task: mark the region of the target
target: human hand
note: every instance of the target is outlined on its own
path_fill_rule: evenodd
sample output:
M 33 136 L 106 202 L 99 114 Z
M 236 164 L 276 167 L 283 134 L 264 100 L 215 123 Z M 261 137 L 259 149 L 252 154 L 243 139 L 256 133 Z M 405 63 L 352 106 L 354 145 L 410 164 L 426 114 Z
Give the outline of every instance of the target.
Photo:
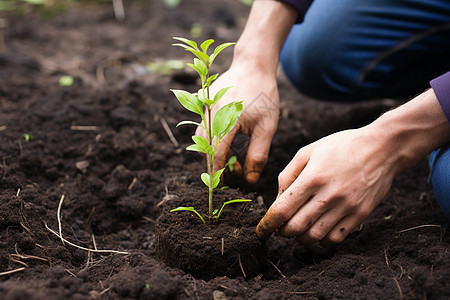
M 332 244 L 342 242 L 349 233 L 360 224 L 383 199 L 392 185 L 393 178 L 400 171 L 394 154 L 396 149 L 389 145 L 379 131 L 373 130 L 370 125 L 359 129 L 344 131 L 326 137 L 299 150 L 293 159 L 279 175 L 279 195 L 259 224 L 256 231 L 258 236 L 263 239 L 267 238 L 276 230 L 284 237 L 295 237 L 300 244 L 311 244 L 322 240 L 326 244 Z
M 230 152 L 230 146 L 237 133 L 239 132 L 250 137 L 250 141 L 247 152 L 244 168 L 244 175 L 246 180 L 250 183 L 257 183 L 261 172 L 267 161 L 270 146 L 272 138 L 276 130 L 279 116 L 279 98 L 275 75 L 253 69 L 249 76 L 248 67 L 244 64 L 232 65 L 229 70 L 218 78 L 213 84 L 210 89 L 211 97 L 222 88 L 229 86 L 233 86 L 218 102 L 212 111 L 213 115 L 222 107 L 230 102 L 243 100 L 243 111 L 235 127 L 221 141 L 218 147 L 214 162 L 214 172 L 224 167 L 228 159 L 232 155 Z M 207 138 L 204 128 L 198 127 L 195 134 Z M 235 166 L 236 172 L 243 171 L 238 161 Z

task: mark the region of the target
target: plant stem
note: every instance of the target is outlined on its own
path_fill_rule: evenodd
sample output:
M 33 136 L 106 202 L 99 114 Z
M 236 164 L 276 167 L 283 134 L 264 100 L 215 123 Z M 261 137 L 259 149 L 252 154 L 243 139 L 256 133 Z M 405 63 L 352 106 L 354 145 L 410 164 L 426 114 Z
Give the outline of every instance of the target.
M 208 197 L 209 201 L 209 219 L 210 223 L 212 222 L 213 212 L 213 190 L 212 185 L 213 173 L 214 153 L 210 154 L 209 155 L 209 164 L 207 167 L 209 175 L 209 193 Z M 212 112 L 211 107 L 207 104 L 208 122 L 207 128 L 209 139 L 209 143 L 212 147 L 213 140 L 212 129 Z M 206 87 L 207 93 L 207 99 L 211 98 L 210 97 L 209 86 Z

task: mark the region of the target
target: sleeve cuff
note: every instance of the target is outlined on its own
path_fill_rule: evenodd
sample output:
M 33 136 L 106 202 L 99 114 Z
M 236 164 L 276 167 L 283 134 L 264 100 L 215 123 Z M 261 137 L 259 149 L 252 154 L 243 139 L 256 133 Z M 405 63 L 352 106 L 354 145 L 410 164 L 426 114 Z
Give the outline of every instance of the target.
M 298 13 L 298 18 L 296 22 L 297 23 L 301 23 L 303 20 L 304 16 L 306 13 L 306 12 L 313 1 L 314 0 L 277 0 L 286 3 L 292 6 Z
M 434 79 L 430 82 L 430 84 L 434 91 L 440 104 L 443 111 L 446 117 L 450 124 L 450 72 L 448 72 L 443 75 Z

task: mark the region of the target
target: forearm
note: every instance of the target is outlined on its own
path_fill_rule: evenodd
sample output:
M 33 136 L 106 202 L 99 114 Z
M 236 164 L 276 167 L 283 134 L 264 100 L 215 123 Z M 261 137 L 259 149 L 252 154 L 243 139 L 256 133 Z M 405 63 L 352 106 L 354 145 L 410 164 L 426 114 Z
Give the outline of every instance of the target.
M 429 89 L 405 104 L 395 109 L 384 114 L 380 118 L 370 125 L 378 132 L 386 143 L 386 151 L 390 154 L 388 159 L 392 161 L 393 167 L 400 171 L 406 168 L 411 167 L 432 151 L 450 142 L 450 126 L 434 93 L 433 89 Z
M 280 52 L 290 30 L 297 18 L 298 14 L 296 10 L 289 5 L 285 3 L 273 0 L 257 0 L 254 1 L 244 30 L 235 47 L 234 54 L 233 64 L 251 64 L 271 72 L 275 72 L 278 62 Z

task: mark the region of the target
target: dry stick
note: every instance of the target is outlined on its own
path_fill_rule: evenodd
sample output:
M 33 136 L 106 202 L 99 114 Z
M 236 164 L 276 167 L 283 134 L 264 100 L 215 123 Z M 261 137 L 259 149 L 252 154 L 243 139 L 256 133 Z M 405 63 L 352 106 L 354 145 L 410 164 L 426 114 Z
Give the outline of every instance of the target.
M 65 196 L 64 193 L 61 197 L 58 207 L 57 212 L 57 218 L 59 231 L 59 235 L 64 246 L 64 240 L 62 236 L 62 230 L 60 214 L 61 209 L 62 205 Z
M 66 272 L 75 278 L 78 278 L 74 273 L 67 269 L 64 269 Z
M 286 277 L 281 271 L 274 263 L 267 259 L 266 258 L 267 262 L 268 262 L 275 268 L 282 277 L 282 278 L 286 278 Z
M 58 204 L 57 216 L 59 228 L 59 234 L 55 231 L 52 229 L 50 229 L 45 221 L 44 222 L 45 227 L 51 232 L 60 238 L 63 243 L 65 242 L 70 245 L 77 248 L 87 251 L 89 251 L 99 253 L 109 253 L 124 254 L 128 254 L 128 252 L 112 250 L 103 250 L 91 249 L 74 244 L 63 238 L 60 217 L 60 212 L 62 204 L 64 199 L 64 195 L 62 195 L 59 205 Z
M 223 257 L 224 253 L 224 239 L 222 236 L 222 241 L 221 254 Z
M 170 128 L 167 123 L 164 117 L 160 116 L 159 119 L 163 127 L 172 143 L 178 148 L 180 146 L 178 142 L 170 129 Z
M 8 271 L 2 272 L 1 271 L 0 276 L 8 275 L 14 273 L 22 271 L 26 269 L 25 267 L 22 267 L 20 268 Z
M 99 130 L 99 127 L 97 126 L 85 126 L 77 125 L 74 125 L 70 126 L 70 129 L 76 131 L 95 131 Z
M 403 298 L 403 294 L 402 290 L 398 281 L 394 276 L 393 279 L 396 285 L 399 292 L 399 299 L 402 300 Z
M 17 198 L 18 197 L 20 193 L 21 189 L 19 187 L 16 193 Z
M 240 254 L 238 254 L 238 259 L 240 268 L 243 274 L 244 278 L 246 278 L 246 274 L 243 267 L 240 256 Z
M 388 267 L 391 271 L 393 271 L 389 264 L 389 262 L 387 254 L 387 250 L 385 247 L 384 250 L 385 260 Z
M 128 252 L 112 250 L 97 250 L 91 249 L 77 245 L 63 238 L 54 230 L 48 227 L 47 223 L 44 220 L 44 225 L 46 228 L 48 230 L 55 235 L 63 240 L 67 244 L 82 250 L 98 253 L 109 253 L 122 254 L 126 255 L 129 254 Z
M 427 227 L 441 227 L 441 225 L 440 225 L 426 224 L 428 225 L 423 225 L 417 226 L 410 228 L 402 230 L 397 233 L 400 233 L 406 232 L 408 231 L 417 229 Z
M 124 6 L 122 0 L 113 0 L 113 8 L 116 20 L 118 21 L 122 21 L 125 19 L 125 15 Z

